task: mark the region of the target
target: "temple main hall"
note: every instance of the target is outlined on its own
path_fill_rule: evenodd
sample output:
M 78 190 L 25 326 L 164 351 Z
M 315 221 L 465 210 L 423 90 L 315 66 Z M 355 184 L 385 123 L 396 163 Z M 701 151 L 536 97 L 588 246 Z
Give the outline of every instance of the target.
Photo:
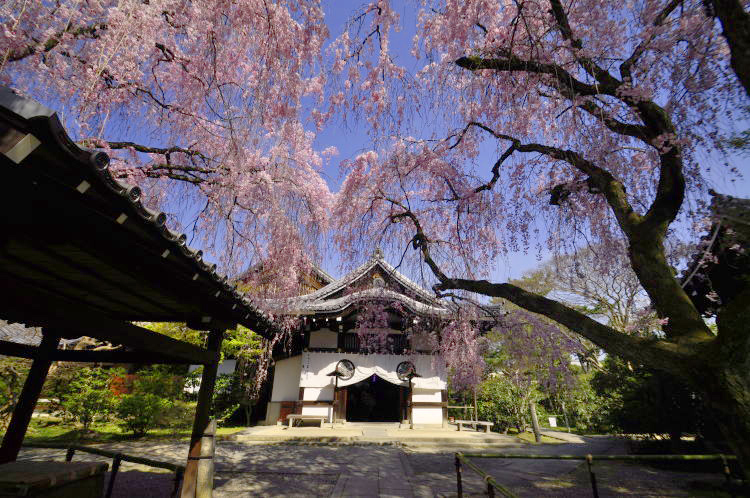
M 328 422 L 399 422 L 423 426 L 443 426 L 447 418 L 447 372 L 441 357 L 433 352 L 425 333 L 451 316 L 451 310 L 431 293 L 406 277 L 385 260 L 381 251 L 376 250 L 366 263 L 337 280 L 317 268 L 314 274 L 317 289 L 285 303 L 285 312 L 300 317 L 300 327 L 294 336 L 292 349 L 284 353 L 280 347 L 274 354 L 272 390 L 266 413 L 265 424 L 285 423 L 290 414 L 324 416 Z

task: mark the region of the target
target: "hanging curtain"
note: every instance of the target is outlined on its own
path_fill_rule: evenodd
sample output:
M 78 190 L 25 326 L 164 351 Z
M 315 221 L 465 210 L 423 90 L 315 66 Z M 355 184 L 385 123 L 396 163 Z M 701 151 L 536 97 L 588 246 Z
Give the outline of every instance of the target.
M 412 379 L 415 388 L 446 390 L 446 378 L 444 365 L 440 358 L 432 355 L 353 354 L 346 353 L 307 352 L 303 353 L 300 383 L 300 387 L 326 387 L 335 383 L 335 378 L 327 374 L 334 372 L 338 360 L 347 359 L 354 363 L 355 369 L 354 377 L 348 380 L 339 379 L 338 386 L 343 387 L 357 383 L 374 375 L 391 383 L 401 386 L 407 386 L 409 381 L 401 381 L 398 377 L 396 371 L 398 364 L 404 361 L 410 361 L 415 365 L 416 371 L 419 376 Z

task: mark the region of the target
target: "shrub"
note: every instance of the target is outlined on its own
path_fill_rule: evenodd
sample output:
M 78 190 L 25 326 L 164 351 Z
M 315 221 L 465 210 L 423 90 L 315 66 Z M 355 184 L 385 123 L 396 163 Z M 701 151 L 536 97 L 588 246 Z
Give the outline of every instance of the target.
M 110 374 L 97 368 L 83 368 L 77 370 L 69 384 L 67 395 L 61 402 L 62 407 L 66 415 L 83 425 L 86 431 L 97 418 L 104 418 L 111 412 L 114 402 L 114 397 L 109 388 Z
M 156 426 L 177 429 L 182 429 L 191 427 L 193 422 L 196 407 L 196 403 L 177 400 L 170 403 L 156 418 Z
M 134 435 L 139 436 L 144 435 L 151 428 L 155 427 L 159 416 L 169 409 L 170 403 L 169 401 L 151 393 L 124 394 L 120 400 L 117 409 L 117 413 L 121 427 L 125 430 L 132 431 Z

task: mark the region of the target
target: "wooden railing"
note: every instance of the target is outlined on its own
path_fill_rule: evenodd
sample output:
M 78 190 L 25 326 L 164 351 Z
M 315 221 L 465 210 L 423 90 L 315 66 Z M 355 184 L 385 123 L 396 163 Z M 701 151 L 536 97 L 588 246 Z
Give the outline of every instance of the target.
M 536 460 L 548 459 L 557 460 L 579 460 L 586 461 L 591 485 L 594 498 L 599 498 L 597 482 L 593 467 L 594 460 L 601 461 L 678 461 L 701 460 L 720 460 L 722 464 L 722 471 L 725 476 L 728 490 L 732 496 L 731 479 L 731 474 L 728 461 L 737 459 L 732 455 L 715 454 L 703 455 L 586 455 L 531 455 L 509 454 L 473 454 L 457 452 L 455 456 L 455 462 L 457 482 L 457 494 L 459 498 L 463 498 L 463 486 L 462 471 L 464 465 L 478 474 L 487 485 L 487 496 L 494 497 L 496 492 L 505 497 L 512 498 L 516 495 L 496 481 L 493 477 L 469 460 L 469 458 L 529 459 Z
M 110 498 L 112 494 L 115 481 L 120 465 L 124 461 L 169 470 L 174 472 L 174 484 L 170 497 L 176 498 L 183 476 L 185 470 L 185 466 L 151 459 L 143 457 L 125 454 L 114 451 L 79 445 L 70 445 L 49 443 L 45 444 L 29 443 L 22 445 L 26 448 L 55 449 L 66 450 L 66 461 L 71 462 L 76 451 L 97 455 L 113 459 L 110 478 L 107 487 L 105 498 Z

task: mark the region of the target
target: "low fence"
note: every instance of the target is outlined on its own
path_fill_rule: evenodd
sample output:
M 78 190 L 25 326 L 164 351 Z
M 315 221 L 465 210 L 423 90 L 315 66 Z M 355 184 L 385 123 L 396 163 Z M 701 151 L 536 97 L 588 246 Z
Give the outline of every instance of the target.
M 129 462 L 169 470 L 175 473 L 173 490 L 170 494 L 171 498 L 176 498 L 185 470 L 185 466 L 151 459 L 137 456 L 129 455 L 113 451 L 79 445 L 51 444 L 42 444 L 30 443 L 22 445 L 27 448 L 54 449 L 66 450 L 66 461 L 71 462 L 76 451 L 97 455 L 113 459 L 110 478 L 108 482 L 105 498 L 110 498 L 112 494 L 116 477 L 122 461 Z
M 589 454 L 584 456 L 576 455 L 531 455 L 509 454 L 476 454 L 456 452 L 455 457 L 457 484 L 457 493 L 459 498 L 463 498 L 462 466 L 464 465 L 478 474 L 486 484 L 488 496 L 495 497 L 496 492 L 505 497 L 512 498 L 516 496 L 508 489 L 498 483 L 493 477 L 469 460 L 469 458 L 529 459 L 534 460 L 579 460 L 586 461 L 591 485 L 594 498 L 600 498 L 595 474 L 592 467 L 594 460 L 603 461 L 671 461 L 706 460 L 722 460 L 722 471 L 726 478 L 728 488 L 731 495 L 731 475 L 728 460 L 736 460 L 736 456 L 719 454 L 707 455 L 594 455 Z

